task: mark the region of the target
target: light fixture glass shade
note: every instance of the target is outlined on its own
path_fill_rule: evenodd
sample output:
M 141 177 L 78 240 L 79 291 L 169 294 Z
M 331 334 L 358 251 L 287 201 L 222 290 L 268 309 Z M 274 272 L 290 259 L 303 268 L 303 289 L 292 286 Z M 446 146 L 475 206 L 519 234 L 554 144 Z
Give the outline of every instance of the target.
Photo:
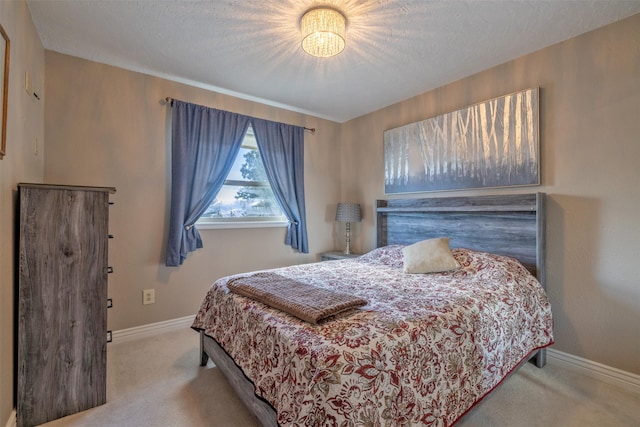
M 302 36 L 302 47 L 304 51 L 313 56 L 320 57 L 329 57 L 339 54 L 345 47 L 345 33 L 346 21 L 344 16 L 339 12 L 330 8 L 316 8 L 308 11 L 304 14 L 300 21 Z
M 361 222 L 361 209 L 360 204 L 352 203 L 338 203 L 335 220 L 342 222 Z

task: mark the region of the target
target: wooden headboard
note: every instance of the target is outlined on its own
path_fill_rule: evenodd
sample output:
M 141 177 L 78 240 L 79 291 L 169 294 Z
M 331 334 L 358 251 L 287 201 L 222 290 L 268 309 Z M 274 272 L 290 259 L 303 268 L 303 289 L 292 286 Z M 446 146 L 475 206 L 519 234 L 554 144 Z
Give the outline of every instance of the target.
M 534 274 L 545 288 L 545 193 L 530 193 L 526 194 L 462 197 L 425 198 L 413 198 L 378 200 L 376 205 L 377 237 L 377 247 L 395 244 L 410 244 L 425 239 L 437 237 L 450 237 L 450 247 L 455 248 L 461 247 L 510 256 L 517 259 Z

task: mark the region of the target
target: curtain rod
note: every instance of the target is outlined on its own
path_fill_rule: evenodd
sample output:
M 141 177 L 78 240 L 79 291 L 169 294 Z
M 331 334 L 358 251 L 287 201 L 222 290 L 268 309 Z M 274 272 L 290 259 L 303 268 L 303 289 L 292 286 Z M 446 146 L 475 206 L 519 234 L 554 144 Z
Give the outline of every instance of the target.
M 305 130 L 309 131 L 313 134 L 315 134 L 316 130 L 316 128 L 310 128 L 304 127 Z M 170 97 L 166 97 L 165 100 L 166 103 L 171 104 L 174 99 Z

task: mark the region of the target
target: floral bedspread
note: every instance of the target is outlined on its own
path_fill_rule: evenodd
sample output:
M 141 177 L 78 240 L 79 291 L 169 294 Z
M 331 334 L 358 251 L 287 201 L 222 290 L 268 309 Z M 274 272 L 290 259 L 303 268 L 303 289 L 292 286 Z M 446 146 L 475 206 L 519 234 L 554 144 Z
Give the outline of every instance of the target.
M 281 426 L 450 426 L 493 388 L 533 351 L 553 343 L 551 307 L 541 285 L 521 264 L 511 258 L 456 248 L 452 252 L 463 268 L 456 271 L 432 274 L 403 274 L 402 269 L 402 246 L 395 245 L 376 249 L 359 258 L 294 266 L 272 270 L 283 276 L 362 297 L 370 302 L 367 306 L 337 316 L 316 326 L 229 291 L 225 284 L 232 276 L 216 281 L 206 296 L 192 326 L 215 339 L 254 383 L 256 394 L 273 404 Z

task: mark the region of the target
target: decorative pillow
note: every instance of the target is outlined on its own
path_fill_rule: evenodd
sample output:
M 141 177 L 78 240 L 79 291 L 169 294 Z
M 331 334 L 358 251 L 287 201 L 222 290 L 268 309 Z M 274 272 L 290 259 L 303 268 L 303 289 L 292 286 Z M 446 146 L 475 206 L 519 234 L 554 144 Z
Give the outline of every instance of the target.
M 404 273 L 428 273 L 441 272 L 458 269 L 461 266 L 453 256 L 449 246 L 449 237 L 424 240 L 403 248 L 403 259 L 404 265 L 403 269 Z
M 402 253 L 403 245 L 391 245 L 377 248 L 357 258 L 357 261 L 388 266 L 394 268 L 402 268 L 403 264 L 403 255 Z

